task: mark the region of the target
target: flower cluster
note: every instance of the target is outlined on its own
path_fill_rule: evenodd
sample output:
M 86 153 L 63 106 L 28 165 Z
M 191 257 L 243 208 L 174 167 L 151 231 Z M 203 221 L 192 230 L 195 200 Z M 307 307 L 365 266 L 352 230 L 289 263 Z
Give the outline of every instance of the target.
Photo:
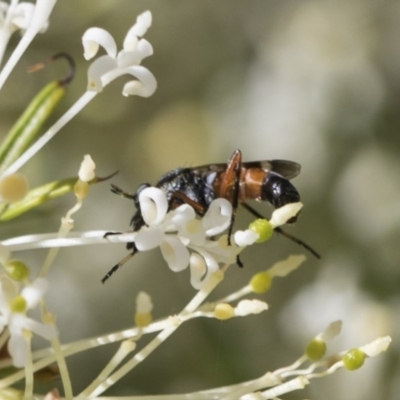
M 55 363 L 63 386 L 64 398 L 97 398 L 142 362 L 185 322 L 195 318 L 213 318 L 220 321 L 232 318 L 242 318 L 269 310 L 265 300 L 246 297 L 261 294 L 269 290 L 275 277 L 284 277 L 299 267 L 305 256 L 292 256 L 255 275 L 246 285 L 216 301 L 205 303 L 208 297 L 222 280 L 229 265 L 239 262 L 238 255 L 245 247 L 268 240 L 275 229 L 297 215 L 302 206 L 301 202 L 289 204 L 274 211 L 270 220 L 257 219 L 245 231 L 235 231 L 230 238 L 225 232 L 232 227 L 232 204 L 226 199 L 218 198 L 209 205 L 204 215 L 199 217 L 190 205 L 184 204 L 172 210 L 164 192 L 154 187 L 143 189 L 138 196 L 139 206 L 144 225 L 137 231 L 105 238 L 103 230 L 69 234 L 75 224 L 72 215 L 80 209 L 91 184 L 107 179 L 97 177 L 95 171 L 96 166 L 90 156 L 85 156 L 77 177 L 63 179 L 30 189 L 26 178 L 16 172 L 34 155 L 109 83 L 125 73 L 136 78 L 124 85 L 123 95 L 151 96 L 157 88 L 156 79 L 148 69 L 140 65 L 145 58 L 153 54 L 152 45 L 143 38 L 152 23 L 152 14 L 148 10 L 137 17 L 136 23 L 129 29 L 120 52 L 110 33 L 98 27 L 88 29 L 82 37 L 85 59 L 93 59 L 101 46 L 107 53 L 94 60 L 88 70 L 88 85 L 85 93 L 50 129 L 35 141 L 44 121 L 52 111 L 44 105 L 55 102 L 61 96 L 57 82 L 40 93 L 34 107 L 28 107 L 29 112 L 19 119 L 0 149 L 0 222 L 12 219 L 52 198 L 71 192 L 75 193 L 76 203 L 66 214 L 57 233 L 36 234 L 2 240 L 0 244 L 0 264 L 6 273 L 0 275 L 0 349 L 7 344 L 10 358 L 1 360 L 0 398 L 35 398 L 34 373 Z M 122 331 L 68 344 L 61 344 L 53 315 L 47 311 L 44 296 L 50 284 L 45 278 L 61 247 L 104 242 L 108 241 L 134 243 L 138 252 L 159 248 L 170 269 L 176 272 L 190 268 L 190 282 L 197 291 L 194 296 L 176 315 L 153 321 L 153 302 L 150 295 L 142 291 L 137 294 L 133 325 Z M 360 368 L 368 357 L 374 357 L 387 349 L 391 341 L 389 336 L 382 337 L 366 345 L 327 357 L 326 353 L 329 342 L 340 333 L 341 323 L 336 321 L 309 342 L 303 355 L 290 366 L 266 373 L 254 380 L 195 393 L 179 395 L 175 397 L 270 399 L 304 387 L 312 379 L 326 376 L 341 368 L 352 370 Z M 0 64 L 11 34 L 20 29 L 22 38 L 0 73 L 0 90 L 16 64 L 37 33 L 46 29 L 49 17 L 57 0 L 37 0 L 33 3 L 11 0 L 7 3 L 0 0 Z M 74 354 L 119 341 L 120 347 L 94 380 L 80 394 L 75 394 L 66 358 Z M 28 267 L 22 260 L 11 258 L 11 252 L 45 247 L 50 249 L 36 277 L 30 280 Z M 34 333 L 49 341 L 49 347 L 33 353 L 31 349 L 31 338 Z M 136 345 L 144 335 L 157 333 L 156 336 L 140 347 Z M 23 378 L 25 385 L 24 395 L 11 387 Z M 30 312 L 39 307 L 41 322 L 32 318 Z M 60 399 L 57 390 L 47 393 L 46 399 Z M 24 369 L 5 373 L 5 369 L 12 366 Z
M 227 235 L 221 235 L 231 225 L 232 207 L 230 202 L 223 198 L 215 199 L 210 205 L 206 213 L 201 219 L 197 219 L 194 209 L 186 203 L 169 212 L 168 202 L 165 194 L 161 189 L 150 187 L 141 191 L 139 195 L 140 210 L 146 225 L 132 235 L 137 249 L 141 251 L 145 251 L 160 247 L 163 256 L 171 270 L 176 272 L 184 270 L 189 266 L 191 274 L 191 283 L 194 288 L 201 289 L 211 274 L 219 269 L 219 265 L 229 265 L 235 262 L 238 254 L 243 248 L 256 242 L 262 234 L 251 229 L 234 232 L 232 245 L 228 245 Z M 271 220 L 274 224 L 265 221 L 264 229 L 270 230 L 284 223 L 299 211 L 301 203 L 293 203 L 274 211 Z

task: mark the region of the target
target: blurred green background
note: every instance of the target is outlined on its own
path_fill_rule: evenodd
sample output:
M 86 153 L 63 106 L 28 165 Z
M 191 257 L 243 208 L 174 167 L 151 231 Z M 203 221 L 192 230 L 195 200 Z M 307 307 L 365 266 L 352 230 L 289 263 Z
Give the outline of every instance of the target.
M 152 10 L 153 25 L 145 36 L 154 47 L 154 55 L 143 62 L 156 76 L 159 90 L 149 99 L 121 97 L 124 77 L 110 85 L 23 169 L 33 186 L 76 174 L 84 154 L 90 154 L 96 163 L 99 177 L 120 170 L 111 182 L 132 193 L 141 182 L 154 183 L 163 173 L 178 166 L 191 166 L 226 161 L 237 147 L 242 150 L 245 161 L 279 158 L 300 162 L 302 174 L 293 181 L 303 197 L 304 208 L 296 226 L 287 228 L 323 254 L 320 262 L 307 253 L 308 261 L 296 272 L 283 280 L 276 280 L 270 292 L 261 297 L 270 304 L 270 310 L 261 315 L 227 321 L 198 320 L 187 323 L 111 392 L 121 394 L 151 394 L 193 391 L 251 379 L 291 363 L 300 356 L 307 341 L 337 318 L 344 321 L 343 333 L 330 348 L 332 352 L 361 345 L 388 333 L 395 339 L 388 353 L 370 361 L 358 372 L 339 371 L 333 376 L 312 382 L 305 392 L 288 395 L 288 399 L 312 398 L 328 400 L 397 399 L 400 388 L 399 371 L 400 211 L 400 112 L 400 1 L 348 1 L 182 0 L 73 0 L 57 2 L 47 33 L 38 36 L 9 79 L 0 96 L 0 132 L 3 136 L 35 93 L 51 79 L 57 78 L 66 71 L 62 62 L 35 74 L 26 75 L 26 68 L 62 50 L 71 54 L 77 62 L 77 75 L 54 118 L 54 122 L 85 90 L 88 63 L 82 58 L 81 36 L 88 27 L 98 26 L 109 30 L 121 47 L 125 34 L 140 12 Z M 155 318 L 177 313 L 194 294 L 187 271 L 177 274 L 170 271 L 158 251 L 137 255 L 103 287 L 99 280 L 127 252 L 122 244 L 63 249 L 50 273 L 49 308 L 56 313 L 63 343 L 128 327 L 132 322 L 135 298 L 139 290 L 145 290 L 153 297 Z M 126 230 L 134 210 L 130 202 L 110 193 L 109 182 L 93 186 L 82 210 L 75 217 L 75 230 Z M 252 247 L 243 253 L 244 269 L 232 266 L 214 299 L 244 285 L 253 274 L 272 265 L 275 261 L 304 251 L 283 237 L 274 237 L 269 243 Z M 72 195 L 51 202 L 0 228 L 0 239 L 26 234 L 57 231 L 60 217 L 75 203 Z M 108 347 L 68 359 L 75 388 L 82 389 L 96 376 L 116 348 Z M 46 252 L 36 251 L 19 255 L 37 271 Z M 242 210 L 237 217 L 237 228 L 244 228 L 253 218 Z M 265 204 L 253 205 L 268 217 L 272 209 Z M 9 48 L 18 42 L 15 34 Z

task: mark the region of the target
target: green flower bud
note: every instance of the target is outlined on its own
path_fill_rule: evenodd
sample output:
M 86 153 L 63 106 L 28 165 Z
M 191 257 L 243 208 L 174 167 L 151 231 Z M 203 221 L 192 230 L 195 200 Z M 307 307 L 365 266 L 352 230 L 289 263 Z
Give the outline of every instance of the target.
M 314 337 L 308 344 L 306 348 L 305 353 L 308 358 L 313 361 L 316 361 L 320 359 L 325 355 L 326 351 L 326 343 L 319 339 L 315 339 Z
M 10 308 L 13 313 L 23 313 L 26 311 L 27 307 L 26 300 L 21 296 L 16 296 L 10 303 Z
M 19 260 L 13 259 L 15 260 L 9 260 L 5 265 L 5 269 L 10 278 L 16 281 L 20 282 L 25 280 L 29 275 L 29 269 L 25 263 Z
M 249 230 L 253 231 L 259 235 L 259 237 L 256 241 L 256 243 L 261 243 L 266 241 L 270 239 L 272 235 L 273 231 L 273 228 L 269 221 L 268 221 L 264 219 L 256 219 L 256 220 L 252 222 L 249 226 Z
M 356 349 L 349 350 L 342 358 L 342 360 L 346 369 L 351 371 L 355 370 L 359 368 L 363 365 L 365 358 L 365 353 L 361 351 L 362 350 L 356 348 Z

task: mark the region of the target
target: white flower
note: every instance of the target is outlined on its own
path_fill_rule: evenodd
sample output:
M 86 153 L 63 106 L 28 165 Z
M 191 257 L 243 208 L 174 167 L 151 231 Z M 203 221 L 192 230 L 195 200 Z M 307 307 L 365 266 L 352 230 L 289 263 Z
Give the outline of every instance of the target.
M 48 340 L 54 337 L 56 333 L 54 326 L 43 324 L 27 317 L 26 312 L 36 307 L 46 291 L 48 285 L 46 280 L 42 278 L 38 278 L 30 285 L 24 287 L 19 294 L 18 287 L 8 278 L 4 276 L 0 280 L 0 332 L 7 326 L 11 337 L 8 342 L 8 350 L 13 360 L 14 366 L 20 368 L 25 366 L 28 354 L 30 350 L 23 335 L 24 331 L 29 331 L 37 334 Z
M 89 60 L 96 55 L 100 46 L 104 48 L 107 54 L 99 57 L 90 66 L 88 72 L 88 90 L 99 92 L 110 82 L 120 76 L 128 73 L 138 79 L 126 83 L 123 89 L 123 95 L 138 95 L 144 97 L 149 97 L 155 92 L 157 85 L 154 75 L 147 69 L 140 65 L 143 59 L 153 54 L 153 49 L 150 43 L 145 39 L 141 38 L 146 32 L 151 25 L 152 19 L 151 11 L 146 11 L 137 17 L 137 21 L 128 32 L 123 43 L 123 49 L 117 53 L 117 47 L 113 38 L 110 33 L 103 29 L 95 27 L 87 30 L 82 37 L 82 41 L 84 49 L 84 57 Z
M 226 199 L 217 199 L 212 202 L 202 220 L 197 220 L 195 212 L 191 206 L 184 204 L 167 213 L 168 209 L 168 203 L 164 192 L 158 188 L 150 187 L 141 191 L 139 195 L 140 210 L 146 225 L 136 233 L 134 239 L 135 245 L 139 251 L 144 251 L 159 247 L 170 269 L 176 272 L 186 269 L 190 264 L 191 276 L 191 284 L 197 289 L 201 288 L 211 272 L 215 272 L 219 267 L 219 263 L 236 260 L 233 255 L 236 250 L 235 246 L 226 246 L 226 238 L 217 241 L 213 238 L 228 228 L 231 220 L 232 206 Z M 191 255 L 188 249 L 196 252 Z

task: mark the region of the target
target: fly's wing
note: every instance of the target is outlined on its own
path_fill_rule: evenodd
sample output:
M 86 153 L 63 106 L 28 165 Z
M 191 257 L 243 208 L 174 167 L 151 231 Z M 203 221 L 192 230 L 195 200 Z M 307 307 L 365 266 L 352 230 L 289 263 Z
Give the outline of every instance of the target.
M 264 161 L 245 162 L 241 165 L 246 168 L 260 168 L 271 171 L 280 175 L 286 179 L 290 180 L 297 176 L 300 172 L 301 168 L 300 164 L 291 161 L 283 160 L 266 160 Z
M 245 162 L 241 164 L 245 169 L 251 168 L 259 168 L 271 171 L 276 173 L 289 180 L 294 178 L 299 174 L 301 169 L 301 165 L 295 162 L 284 160 L 266 160 L 262 161 Z M 227 168 L 227 163 L 220 163 L 218 164 L 211 164 L 190 168 L 191 170 L 195 170 L 201 172 L 224 172 Z
M 194 167 L 188 169 L 202 172 L 221 172 L 226 170 L 227 168 L 227 163 L 220 163 L 218 164 L 211 164 Z

